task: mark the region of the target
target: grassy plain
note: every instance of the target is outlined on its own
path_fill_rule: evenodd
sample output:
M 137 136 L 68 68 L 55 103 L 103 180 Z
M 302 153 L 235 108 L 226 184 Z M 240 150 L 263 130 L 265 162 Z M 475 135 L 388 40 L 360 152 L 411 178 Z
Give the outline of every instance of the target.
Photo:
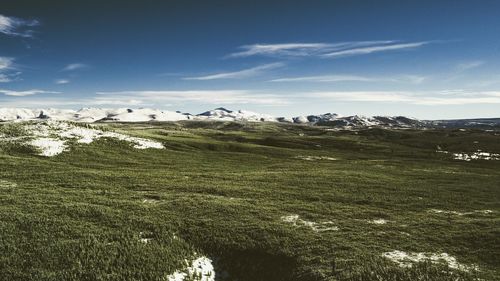
M 163 142 L 165 149 L 134 149 L 126 142 L 104 139 L 88 144 L 73 144 L 70 150 L 54 157 L 37 156 L 33 148 L 14 143 L 0 143 L 0 280 L 46 281 L 51 280 L 165 280 L 165 276 L 185 266 L 185 261 L 203 254 L 213 259 L 218 271 L 216 279 L 240 280 L 500 280 L 500 161 L 458 161 L 449 154 L 435 152 L 438 148 L 451 152 L 485 151 L 500 154 L 500 132 L 473 130 L 400 130 L 366 129 L 355 131 L 334 131 L 326 127 L 268 123 L 192 122 L 171 123 L 101 124 L 103 128 Z M 445 265 L 425 262 L 404 269 L 381 255 L 395 250 L 407 252 L 447 253 L 465 265 L 476 265 L 479 270 L 464 271 L 451 269 Z M 282 217 L 298 215 L 301 221 L 337 226 L 338 230 L 316 231 L 306 223 L 286 223 Z M 23 133 L 18 125 L 0 124 L 0 132 L 14 135 Z M 372 223 L 384 219 L 386 224 Z M 453 211 L 439 213 L 431 210 Z

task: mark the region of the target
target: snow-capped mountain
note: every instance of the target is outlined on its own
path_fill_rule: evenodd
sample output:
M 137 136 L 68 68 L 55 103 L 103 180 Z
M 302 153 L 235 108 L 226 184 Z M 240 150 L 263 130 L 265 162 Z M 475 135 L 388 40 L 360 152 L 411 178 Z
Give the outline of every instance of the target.
M 27 120 L 34 119 L 38 118 L 41 112 L 40 110 L 25 109 L 19 108 L 0 108 L 0 120 L 2 121 L 19 120 Z
M 284 117 L 274 117 L 270 115 L 243 110 L 232 111 L 221 107 L 195 115 L 186 113 L 145 108 L 134 109 L 126 108 L 107 109 L 103 108 L 83 108 L 78 110 L 58 109 L 34 109 L 12 108 L 0 108 L 0 121 L 45 120 L 64 120 L 78 122 L 141 122 L 164 121 L 178 121 L 189 120 L 255 122 L 276 122 L 318 125 L 339 128 L 363 128 L 372 127 L 395 128 L 417 128 L 438 127 L 442 128 L 463 127 L 482 127 L 487 128 L 500 126 L 500 119 L 439 120 L 433 121 L 427 121 L 401 116 L 375 116 L 369 117 L 356 115 L 343 117 L 335 113 L 329 113 L 317 115 L 298 116 L 290 118 Z
M 197 115 L 194 119 L 206 119 L 210 120 L 231 121 L 244 121 L 257 122 L 261 121 L 266 122 L 276 122 L 277 120 L 276 118 L 270 115 L 266 114 L 262 114 L 244 110 L 232 111 L 221 107 L 213 110 L 207 111 Z
M 127 110 L 110 114 L 99 120 L 102 121 L 106 121 L 129 122 L 137 122 L 160 121 L 172 121 L 189 120 L 191 116 L 177 112 L 167 111 L 163 111 L 152 109 L 148 109 L 143 108 L 139 109 L 125 109 Z
M 424 127 L 428 122 L 408 117 L 400 116 L 377 116 L 369 117 L 363 116 L 356 115 L 352 116 L 331 118 L 321 118 L 321 115 L 316 119 L 315 124 L 322 125 L 326 125 L 340 127 L 382 127 L 405 128 L 415 128 Z M 314 118 L 308 118 L 310 120 Z
M 338 114 L 334 113 L 325 113 L 327 114 L 316 115 L 300 116 L 292 118 L 292 119 L 294 123 L 316 123 L 327 122 L 335 120 L 340 117 Z
M 83 108 L 79 110 L 53 109 L 30 109 L 8 108 L 0 108 L 0 121 L 27 120 L 47 119 L 54 120 L 63 120 L 79 122 L 87 122 L 89 123 L 101 121 L 130 122 L 167 121 L 177 121 L 190 119 L 190 115 L 183 114 L 178 112 L 164 111 L 153 109 L 142 108 L 138 109 L 119 108 L 115 109 L 91 108 Z
M 270 115 L 257 113 L 243 110 L 233 111 L 223 108 L 218 108 L 195 115 L 185 113 L 145 108 L 134 109 L 124 108 L 111 109 L 99 108 L 83 108 L 79 110 L 55 109 L 33 109 L 11 108 L 0 108 L 0 121 L 27 120 L 47 119 L 54 120 L 63 120 L 79 122 L 113 122 L 138 122 L 161 121 L 201 120 L 236 121 L 244 121 L 255 122 L 268 121 L 277 122 L 276 118 Z

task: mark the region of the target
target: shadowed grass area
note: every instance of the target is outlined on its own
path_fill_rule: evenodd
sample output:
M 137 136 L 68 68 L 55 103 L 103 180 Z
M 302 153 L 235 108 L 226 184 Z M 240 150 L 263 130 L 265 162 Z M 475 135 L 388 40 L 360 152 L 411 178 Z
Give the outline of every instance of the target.
M 0 258 L 0 280 L 166 280 L 167 275 L 186 266 L 184 261 L 205 254 L 214 260 L 220 280 L 468 280 L 497 280 L 500 273 L 500 161 L 458 161 L 449 154 L 437 153 L 438 148 L 452 152 L 471 152 L 479 150 L 500 154 L 500 133 L 472 130 L 387 130 L 333 131 L 329 128 L 269 123 L 177 122 L 171 123 L 97 124 L 98 128 L 161 141 L 166 149 L 135 149 L 127 142 L 104 138 L 89 144 L 72 143 L 68 151 L 53 157 L 37 156 L 35 150 L 16 141 L 0 142 Z M 430 262 L 417 264 L 410 268 L 402 268 L 381 255 L 394 250 L 418 253 L 448 253 L 463 265 L 476 265 L 480 271 L 465 272 Z M 22 136 L 22 123 L 0 125 L 0 133 L 9 136 Z M 325 223 L 336 226 L 339 230 L 315 231 L 310 225 Z M 295 214 L 306 223 L 293 225 L 281 218 Z M 386 224 L 370 223 L 383 218 Z M 140 242 L 146 235 L 149 243 Z

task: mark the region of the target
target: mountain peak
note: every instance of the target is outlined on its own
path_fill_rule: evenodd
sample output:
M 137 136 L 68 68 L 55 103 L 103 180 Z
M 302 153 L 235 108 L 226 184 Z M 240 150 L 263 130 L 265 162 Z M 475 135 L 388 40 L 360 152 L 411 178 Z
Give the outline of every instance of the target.
M 217 107 L 219 108 L 215 108 L 214 111 L 224 111 L 228 113 L 230 113 L 234 112 L 223 107 Z

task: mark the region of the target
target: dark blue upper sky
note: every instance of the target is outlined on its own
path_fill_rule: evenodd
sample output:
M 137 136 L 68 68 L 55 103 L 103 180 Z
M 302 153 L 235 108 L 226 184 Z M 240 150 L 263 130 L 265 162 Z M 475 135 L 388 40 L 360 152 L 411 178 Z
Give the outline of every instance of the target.
M 77 108 L 82 106 L 113 107 L 152 107 L 196 112 L 217 106 L 246 109 L 286 116 L 308 113 L 337 112 L 344 114 L 400 114 L 425 118 L 500 116 L 500 1 L 487 0 L 477 1 L 403 1 L 292 1 L 189 1 L 44 1 L 0 0 L 0 107 L 54 107 Z

